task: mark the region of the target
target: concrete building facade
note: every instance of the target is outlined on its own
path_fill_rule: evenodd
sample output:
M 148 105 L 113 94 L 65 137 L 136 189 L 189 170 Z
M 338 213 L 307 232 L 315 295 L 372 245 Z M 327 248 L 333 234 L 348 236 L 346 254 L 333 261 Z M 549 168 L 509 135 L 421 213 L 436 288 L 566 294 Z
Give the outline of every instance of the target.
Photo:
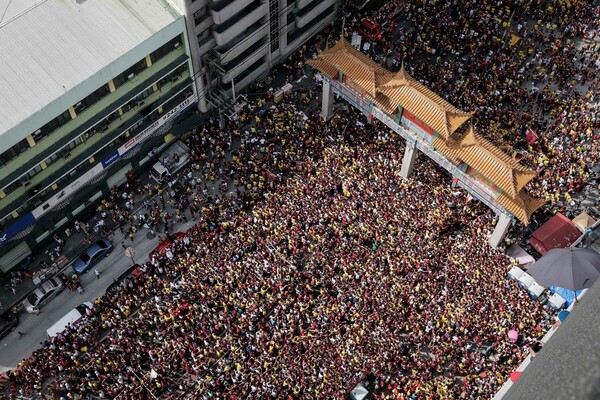
M 183 14 L 167 0 L 97 0 L 75 1 L 53 0 L 21 0 L 8 4 L 4 18 L 0 23 L 0 51 L 3 55 L 0 65 L 0 84 L 4 92 L 0 99 L 0 269 L 7 272 L 27 256 L 51 241 L 53 232 L 60 232 L 97 206 L 98 201 L 114 187 L 124 182 L 128 171 L 140 171 L 149 164 L 148 150 L 162 146 L 182 133 L 181 122 L 195 110 L 197 98 L 193 77 L 188 33 Z
M 339 8 L 339 0 L 174 0 L 185 15 L 194 68 L 194 75 L 199 100 L 198 104 L 200 112 L 205 112 L 222 97 L 231 98 L 249 84 L 267 73 L 272 66 L 284 60 L 310 38 L 333 21 Z

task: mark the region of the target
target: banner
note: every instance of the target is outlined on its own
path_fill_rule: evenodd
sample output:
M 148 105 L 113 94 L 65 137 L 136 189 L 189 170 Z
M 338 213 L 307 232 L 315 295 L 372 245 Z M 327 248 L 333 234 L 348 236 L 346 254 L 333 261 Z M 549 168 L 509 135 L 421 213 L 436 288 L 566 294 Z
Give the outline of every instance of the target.
M 35 222 L 35 218 L 31 212 L 22 216 L 19 220 L 7 228 L 4 232 L 0 233 L 0 247 L 1 247 L 8 242 L 17 234 L 22 231 Z
M 528 144 L 532 145 L 537 141 L 539 137 L 536 133 L 536 132 L 529 128 L 528 128 L 526 132 L 526 139 L 528 143 Z
M 185 108 L 197 100 L 195 95 L 188 98 L 168 112 L 137 135 L 106 157 L 101 161 L 58 193 L 51 197 L 40 206 L 31 212 L 36 219 L 55 206 L 67 196 L 72 194 L 86 183 L 118 160 L 128 152 L 151 136 L 157 130 L 166 123 L 181 113 Z
M 418 134 L 422 138 L 431 143 L 438 135 L 432 128 L 427 125 L 416 116 L 405 109 L 403 109 L 401 122 L 405 125 L 412 131 Z

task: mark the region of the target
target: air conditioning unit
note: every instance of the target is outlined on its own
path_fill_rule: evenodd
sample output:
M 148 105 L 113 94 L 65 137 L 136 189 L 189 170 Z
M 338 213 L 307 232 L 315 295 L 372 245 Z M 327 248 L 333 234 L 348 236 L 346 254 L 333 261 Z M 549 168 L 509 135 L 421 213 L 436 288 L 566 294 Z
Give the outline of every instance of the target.
M 31 183 L 29 179 L 29 177 L 23 177 L 19 179 L 19 180 L 22 185 L 22 186 L 26 187 L 27 186 Z
M 63 148 L 65 149 L 62 149 L 60 154 L 61 154 L 62 157 L 66 159 L 67 158 L 71 155 L 70 150 L 67 148 Z
M 132 74 L 129 74 L 127 78 L 129 79 L 127 80 L 132 80 L 136 75 L 134 73 L 130 73 Z
M 174 48 L 176 48 L 180 46 L 180 42 L 176 42 L 174 46 Z

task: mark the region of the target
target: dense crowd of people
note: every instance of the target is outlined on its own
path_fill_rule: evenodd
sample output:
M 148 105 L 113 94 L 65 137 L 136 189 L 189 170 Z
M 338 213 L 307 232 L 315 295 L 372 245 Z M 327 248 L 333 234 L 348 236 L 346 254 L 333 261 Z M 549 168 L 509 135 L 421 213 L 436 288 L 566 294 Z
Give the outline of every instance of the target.
M 366 15 L 374 18 L 383 25 L 398 7 L 404 11 L 399 20 L 410 16 L 410 22 L 403 26 L 398 40 L 390 44 L 392 33 L 384 28 L 380 40 L 375 40 L 369 48 L 369 54 L 387 66 L 398 68 L 401 60 L 413 76 L 454 105 L 466 111 L 473 111 L 476 130 L 539 173 L 539 177 L 526 187 L 534 196 L 547 199 L 549 207 L 560 209 L 572 201 L 573 194 L 579 192 L 588 180 L 597 176 L 591 169 L 600 160 L 600 120 L 598 116 L 600 93 L 600 42 L 597 37 L 600 18 L 600 9 L 591 2 L 577 1 L 566 2 L 546 0 L 478 1 L 455 1 L 436 1 L 388 2 L 387 7 Z M 360 18 L 349 14 L 345 34 L 348 39 L 360 28 Z
M 463 191 L 451 188 L 451 179 L 421 156 L 410 181 L 399 176 L 403 143 L 375 121 L 371 124 L 351 110 L 324 122 L 318 115 L 318 85 L 295 90 L 282 104 L 266 103 L 264 99 L 249 100 L 237 124 L 228 123 L 224 130 L 212 119 L 186 139 L 191 149 L 190 164 L 165 186 L 129 187 L 122 196 L 117 190 L 103 204 L 95 224 L 116 224 L 133 242 L 136 231 L 164 225 L 172 245 L 140 266 L 138 272 L 114 287 L 96 301 L 92 313 L 49 341 L 9 373 L 10 397 L 127 399 L 178 398 L 344 399 L 356 384 L 367 379 L 377 399 L 482 398 L 493 395 L 550 326 L 553 312 L 534 301 L 505 275 L 511 262 L 502 252 L 486 246 L 495 221 L 490 210 L 466 199 Z M 572 39 L 553 54 L 550 30 L 560 29 L 565 38 L 582 35 L 598 15 L 583 7 L 568 15 L 535 7 L 529 17 L 542 22 L 515 29 L 522 39 L 512 46 L 493 45 L 503 30 L 488 2 L 454 2 L 413 2 L 409 7 L 414 28 L 405 30 L 402 53 L 412 74 L 459 107 L 477 111 L 477 130 L 517 147 L 516 155 L 531 163 L 542 173 L 531 189 L 538 195 L 551 196 L 577 190 L 589 178 L 591 161 L 597 158 L 598 121 L 589 108 L 598 92 L 598 80 L 593 72 L 598 54 L 577 50 Z M 173 223 L 192 219 L 196 224 L 183 235 L 171 236 Z M 305 68 L 294 58 L 285 66 L 292 77 L 300 78 Z M 134 214 L 135 193 L 149 195 L 142 214 Z M 528 11 L 526 2 L 508 2 L 519 18 Z M 569 88 L 567 68 L 578 68 L 581 78 Z M 537 142 L 525 144 L 525 127 L 538 132 Z M 385 49 L 387 33 L 373 49 Z M 540 96 L 525 85 L 534 79 Z M 511 329 L 520 333 L 516 341 L 507 336 Z M 575 54 L 584 62 L 570 65 Z M 490 105 L 489 93 L 498 93 Z
M 395 399 L 400 396 L 477 397 L 492 394 L 527 353 L 527 344 L 539 338 L 549 325 L 550 314 L 504 277 L 510 261 L 500 252 L 485 248 L 486 235 L 493 229 L 493 217 L 487 209 L 466 202 L 464 193 L 449 188 L 450 179 L 428 162 L 419 163 L 414 179 L 405 182 L 398 174 L 403 144 L 394 140 L 381 125 L 369 125 L 352 111 L 325 124 L 315 111 L 308 116 L 289 103 L 262 113 L 251 106 L 243 118 L 257 122 L 249 129 L 231 127 L 232 139 L 210 123 L 190 139 L 193 163 L 178 180 L 182 187 L 172 198 L 188 198 L 188 207 L 180 211 L 191 216 L 190 205 L 196 203 L 197 224 L 162 254 L 153 254 L 141 273 L 120 284 L 96 302 L 93 314 L 47 343 L 10 373 L 13 394 L 41 391 L 43 381 L 52 377 L 45 396 L 52 398 L 175 398 L 186 395 L 190 398 L 344 398 L 354 385 L 370 376 L 379 394 Z M 522 339 L 515 344 L 506 337 L 510 329 L 518 329 Z M 228 181 L 243 189 L 210 191 Z M 209 188 L 198 184 L 194 176 L 206 177 Z

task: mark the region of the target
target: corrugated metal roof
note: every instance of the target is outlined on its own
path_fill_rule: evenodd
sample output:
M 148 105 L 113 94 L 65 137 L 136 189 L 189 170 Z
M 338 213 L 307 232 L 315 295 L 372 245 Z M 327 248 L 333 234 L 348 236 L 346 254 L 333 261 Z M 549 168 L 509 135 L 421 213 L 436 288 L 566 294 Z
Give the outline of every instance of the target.
M 456 165 L 465 163 L 474 169 L 470 174 L 492 190 L 494 186 L 502 190 L 496 198 L 497 202 L 524 223 L 528 225 L 531 214 L 546 202 L 535 199 L 523 191 L 524 186 L 536 176 L 536 172 L 521 165 L 490 142 L 474 132 L 471 124 L 464 130 L 459 128 L 471 118 L 472 114 L 458 109 L 417 81 L 406 72 L 403 65 L 399 72 L 395 74 L 391 73 L 341 39 L 335 46 L 320 53 L 315 59 L 306 62 L 336 80 L 339 70 L 347 77 L 347 84 L 373 101 L 378 108 L 389 115 L 395 115 L 399 105 L 416 116 L 440 134 L 432 144 L 436 150 Z
M 0 134 L 7 131 L 97 72 L 179 18 L 174 9 L 164 0 L 25 0 L 14 1 L 0 0 L 0 15 L 7 11 L 0 25 L 0 52 L 2 59 L 0 66 L 0 85 L 2 92 L 0 99 Z M 73 104 L 65 104 L 65 110 Z

